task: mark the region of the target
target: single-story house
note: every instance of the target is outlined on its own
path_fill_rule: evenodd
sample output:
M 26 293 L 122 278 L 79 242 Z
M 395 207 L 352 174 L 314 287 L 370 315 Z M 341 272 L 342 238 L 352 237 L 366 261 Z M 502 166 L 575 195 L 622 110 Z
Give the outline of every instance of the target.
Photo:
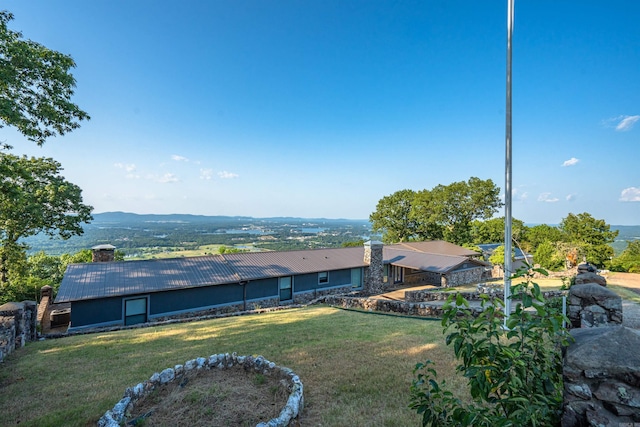
M 113 261 L 72 264 L 68 266 L 54 303 L 71 303 L 70 330 L 133 324 L 201 314 L 208 314 L 307 302 L 325 295 L 358 291 L 372 295 L 396 285 L 421 285 L 452 286 L 480 281 L 486 263 L 477 259 L 478 253 L 446 242 L 437 241 L 404 243 L 385 246 L 379 242 L 368 242 L 362 247 L 264 252 L 236 253 L 195 257 L 134 261 Z M 100 246 L 93 249 L 103 252 L 113 249 Z M 110 259 L 101 252 L 100 260 Z

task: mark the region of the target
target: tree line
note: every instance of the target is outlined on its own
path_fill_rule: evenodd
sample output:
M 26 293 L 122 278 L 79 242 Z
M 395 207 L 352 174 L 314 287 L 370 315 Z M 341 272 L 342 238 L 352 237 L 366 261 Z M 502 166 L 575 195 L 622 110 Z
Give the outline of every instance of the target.
M 427 240 L 443 240 L 470 248 L 477 248 L 477 244 L 492 243 L 504 243 L 505 219 L 493 217 L 503 205 L 499 197 L 500 189 L 490 179 L 484 180 L 472 176 L 469 180 L 417 191 L 406 189 L 398 191 L 379 200 L 374 211 L 369 217 L 374 232 L 381 232 L 384 243 Z M 615 271 L 640 272 L 640 241 L 629 242 L 626 250 L 615 259 L 611 245 L 619 233 L 603 220 L 594 218 L 591 214 L 585 212 L 576 214 L 570 213 L 556 226 L 543 224 L 529 227 L 522 220 L 512 219 L 512 241 L 524 251 L 533 255 L 535 263 L 554 271 L 574 266 L 583 261 L 589 262 L 601 268 L 609 268 Z

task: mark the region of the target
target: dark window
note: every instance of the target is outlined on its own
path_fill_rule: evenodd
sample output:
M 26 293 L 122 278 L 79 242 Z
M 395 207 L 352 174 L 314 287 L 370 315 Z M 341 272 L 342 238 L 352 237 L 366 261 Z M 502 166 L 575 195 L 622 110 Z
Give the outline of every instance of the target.
M 329 273 L 327 272 L 322 272 L 318 273 L 318 282 L 321 283 L 328 283 L 329 281 Z
M 125 325 L 132 325 L 140 323 L 145 323 L 147 320 L 147 298 L 139 298 L 137 299 L 133 299 L 125 300 Z
M 288 301 L 292 300 L 292 277 L 282 277 L 279 279 L 280 299 L 282 301 Z

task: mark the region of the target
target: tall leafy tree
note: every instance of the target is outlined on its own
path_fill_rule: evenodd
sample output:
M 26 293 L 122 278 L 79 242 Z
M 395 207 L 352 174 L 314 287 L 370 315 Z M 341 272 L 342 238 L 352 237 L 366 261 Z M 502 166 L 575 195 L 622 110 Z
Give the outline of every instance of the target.
M 500 190 L 491 179 L 483 180 L 472 176 L 468 181 L 455 182 L 448 185 L 439 185 L 427 192 L 421 192 L 421 197 L 415 201 L 414 213 L 414 220 L 423 227 L 440 228 L 444 239 L 452 243 L 463 244 L 472 242 L 471 230 L 473 221 L 479 219 L 490 219 L 502 205 L 499 195 Z
M 38 158 L 14 155 L 0 152 L 0 245 L 0 286 L 6 286 L 12 270 L 16 271 L 16 260 L 25 258 L 26 245 L 20 242 L 22 238 L 42 233 L 67 239 L 74 235 L 79 235 L 83 233 L 81 224 L 92 219 L 91 213 L 92 207 L 84 204 L 80 188 L 66 180 L 60 173 L 62 169 L 61 164 L 50 158 Z
M 571 213 L 561 221 L 559 228 L 565 234 L 565 241 L 576 244 L 581 250 L 583 256 L 590 262 L 601 267 L 613 257 L 613 249 L 610 245 L 618 235 L 619 231 L 610 229 L 610 225 L 603 220 L 594 218 L 591 214 L 585 212 L 576 215 Z
M 523 247 L 529 252 L 534 253 L 537 249 L 539 245 L 545 242 L 554 243 L 565 241 L 565 236 L 562 231 L 557 227 L 544 224 L 540 224 L 532 227 L 529 227 L 525 235 Z
M 21 33 L 8 29 L 8 23 L 13 19 L 13 15 L 6 11 L 0 11 L 0 127 L 13 126 L 28 139 L 41 146 L 48 137 L 64 134 L 78 127 L 81 120 L 89 119 L 89 115 L 70 101 L 76 83 L 70 69 L 75 67 L 75 63 L 70 56 L 51 50 L 36 42 L 23 39 Z
M 369 218 L 372 224 L 372 230 L 376 232 L 383 232 L 383 240 L 386 243 L 401 242 L 409 240 L 416 235 L 416 225 L 411 216 L 412 205 L 415 197 L 414 190 L 404 189 L 382 198 L 377 204 L 376 211 L 371 214 Z
M 505 220 L 503 216 L 482 221 L 478 220 L 473 220 L 471 231 L 473 242 L 477 244 L 490 243 L 504 243 L 505 227 Z M 513 218 L 512 221 L 512 238 L 517 242 L 521 243 L 528 230 L 528 228 L 523 221 Z
M 477 219 L 490 219 L 502 204 L 499 197 L 499 189 L 490 179 L 484 180 L 473 177 L 467 181 L 455 182 L 448 185 L 439 185 L 430 190 L 415 192 L 411 190 L 401 190 L 378 201 L 375 212 L 369 216 L 375 230 L 384 230 L 384 241 L 404 241 L 412 238 L 429 239 L 443 239 L 458 244 L 472 243 L 471 232 L 472 222 Z

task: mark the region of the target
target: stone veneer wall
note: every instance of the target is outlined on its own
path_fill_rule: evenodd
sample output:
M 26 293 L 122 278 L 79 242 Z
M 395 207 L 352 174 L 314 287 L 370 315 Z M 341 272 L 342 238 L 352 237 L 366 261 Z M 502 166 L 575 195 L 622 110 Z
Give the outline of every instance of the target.
M 470 284 L 473 283 L 477 283 L 481 281 L 484 270 L 484 267 L 479 267 L 475 268 L 471 268 L 457 271 L 454 271 L 443 276 L 442 283 L 442 287 L 452 287 Z
M 0 306 L 0 362 L 15 349 L 23 347 L 27 342 L 37 340 L 37 334 L 36 322 L 37 314 L 37 306 L 35 301 L 25 301 L 20 303 L 11 302 Z
M 186 373 L 194 370 L 205 369 L 226 369 L 238 365 L 242 366 L 246 370 L 251 370 L 268 376 L 279 371 L 289 378 L 289 387 L 291 391 L 287 403 L 280 413 L 278 417 L 265 422 L 260 423 L 255 427 L 286 427 L 299 416 L 304 406 L 303 385 L 299 377 L 290 369 L 278 366 L 260 356 L 256 357 L 248 356 L 239 356 L 235 353 L 214 354 L 207 358 L 202 357 L 188 361 L 183 365 L 177 365 L 173 368 L 168 368 L 159 373 L 154 373 L 150 379 L 126 390 L 123 397 L 112 409 L 107 411 L 98 422 L 98 427 L 121 427 L 126 420 L 127 413 L 131 411 L 137 401 L 151 393 L 157 386 L 167 384 L 180 379 Z
M 364 269 L 363 280 L 363 284 L 364 292 L 370 295 L 377 294 L 383 292 L 384 286 L 384 271 L 383 246 L 382 242 L 376 241 L 369 241 L 364 243 L 364 263 L 370 265 Z

